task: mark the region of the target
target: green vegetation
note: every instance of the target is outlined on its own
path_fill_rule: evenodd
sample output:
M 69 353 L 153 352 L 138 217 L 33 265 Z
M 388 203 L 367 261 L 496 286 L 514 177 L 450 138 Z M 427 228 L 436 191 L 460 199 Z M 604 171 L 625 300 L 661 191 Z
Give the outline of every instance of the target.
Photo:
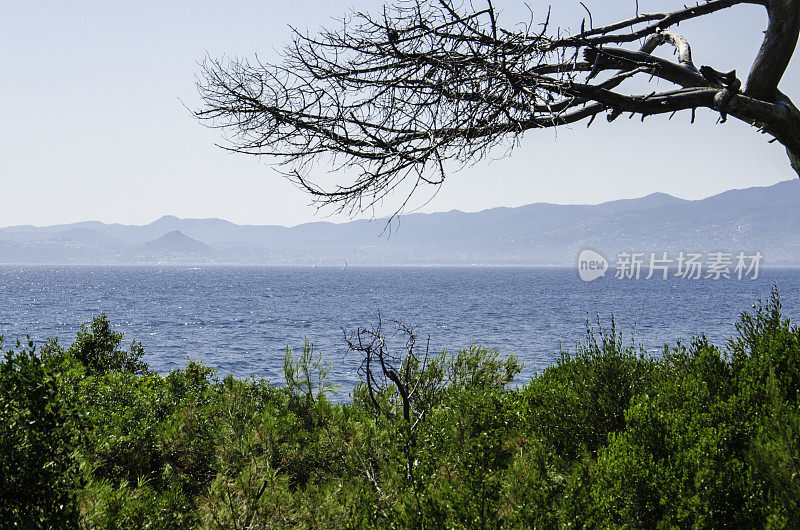
M 433 528 L 470 527 L 671 527 L 800 528 L 800 329 L 782 317 L 777 293 L 739 320 L 736 336 L 722 348 L 701 337 L 652 357 L 623 342 L 616 328 L 589 333 L 585 344 L 520 387 L 511 384 L 520 367 L 517 359 L 472 346 L 453 355 L 420 355 L 411 334 L 403 352 L 388 352 L 379 330 L 360 330 L 350 338 L 351 348 L 363 355 L 362 378 L 348 403 L 331 403 L 325 367 L 309 344 L 299 356 L 286 353 L 284 386 L 257 380 L 217 379 L 213 370 L 196 363 L 163 377 L 147 370 L 139 343 L 121 350 L 122 335 L 111 331 L 104 314 L 79 331 L 75 343 L 66 349 L 53 340 L 37 353 L 30 341 L 2 351 L 0 377 L 0 524 L 5 527 L 170 528 L 370 527 Z

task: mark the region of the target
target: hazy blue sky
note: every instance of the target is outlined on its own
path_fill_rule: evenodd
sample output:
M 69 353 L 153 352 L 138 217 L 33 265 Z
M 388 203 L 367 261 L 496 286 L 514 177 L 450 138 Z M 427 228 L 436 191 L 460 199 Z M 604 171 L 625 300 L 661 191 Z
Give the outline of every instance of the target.
M 196 109 L 199 103 L 194 83 L 203 56 L 236 55 L 272 59 L 289 37 L 288 25 L 314 29 L 347 12 L 349 7 L 374 11 L 384 4 L 377 0 L 345 2 L 309 0 L 287 1 L 175 1 L 3 0 L 0 22 L 0 103 L 0 167 L 3 196 L 0 225 L 27 224 L 41 225 L 94 219 L 106 222 L 145 224 L 167 213 L 183 217 L 222 217 L 238 223 L 289 225 L 322 218 L 309 203 L 309 198 L 283 179 L 264 161 L 227 153 L 213 146 L 219 134 L 200 125 L 183 105 Z M 449 177 L 440 193 L 423 210 L 428 211 L 459 209 L 472 211 L 500 205 L 520 205 L 533 202 L 594 203 L 662 191 L 685 198 L 701 198 L 727 189 L 763 185 L 794 178 L 782 148 L 736 120 L 715 126 L 717 116 L 706 110 L 691 127 L 688 112 L 671 120 L 649 119 L 647 124 L 621 119 L 610 126 L 600 119 L 588 132 L 584 127 L 529 133 L 509 158 L 501 150 L 493 154 L 497 160 L 481 162 Z M 745 5 L 680 28 L 693 42 L 695 62 L 746 73 L 758 49 L 766 20 L 763 8 Z M 597 24 L 634 14 L 634 0 L 587 1 Z M 583 14 L 578 2 L 557 0 L 553 20 L 578 28 Z M 505 27 L 527 18 L 527 9 L 517 0 L 495 0 Z M 800 99 L 798 60 L 794 61 L 782 84 L 783 92 Z M 680 7 L 683 1 L 640 1 L 641 11 L 661 11 Z M 540 21 L 548 4 L 532 2 Z

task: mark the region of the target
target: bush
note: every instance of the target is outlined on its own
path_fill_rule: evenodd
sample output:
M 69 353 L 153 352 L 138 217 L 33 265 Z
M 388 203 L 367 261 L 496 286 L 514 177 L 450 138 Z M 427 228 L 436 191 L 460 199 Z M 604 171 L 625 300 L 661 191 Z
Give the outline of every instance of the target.
M 735 337 L 721 349 L 702 336 L 652 357 L 622 340 L 612 320 L 611 330 L 588 331 L 586 343 L 522 386 L 512 386 L 520 366 L 517 358 L 473 345 L 452 355 L 416 352 L 412 329 L 399 327 L 406 346 L 393 352 L 378 331 L 359 330 L 350 344 L 370 362 L 348 403 L 328 402 L 327 368 L 308 342 L 298 357 L 286 352 L 283 386 L 260 380 L 217 379 L 215 371 L 195 362 L 164 377 L 148 371 L 137 342 L 127 351 L 120 349 L 122 334 L 111 332 L 104 314 L 79 331 L 75 343 L 66 349 L 51 340 L 39 356 L 31 344 L 6 352 L 0 365 L 0 514 L 5 527 L 257 528 L 294 526 L 326 528 L 511 527 L 734 527 L 796 528 L 800 520 L 800 329 L 782 317 L 778 294 L 741 317 Z
M 77 523 L 75 492 L 80 486 L 77 480 L 77 464 L 72 453 L 75 443 L 75 411 L 60 399 L 57 377 L 36 354 L 31 341 L 23 348 L 17 341 L 17 350 L 4 351 L 0 336 L 0 351 L 4 356 L 0 372 L 0 519 L 4 527 L 17 528 L 37 528 L 42 527 L 65 528 L 74 527 Z
M 625 425 L 625 413 L 633 397 L 649 390 L 657 374 L 657 361 L 649 358 L 633 344 L 625 345 L 612 318 L 611 329 L 607 331 L 600 327 L 598 333 L 587 327 L 587 341 L 573 354 L 564 351 L 555 365 L 546 369 L 523 389 L 522 393 L 531 412 L 528 427 L 561 457 L 574 460 L 584 453 L 594 456 L 607 442 L 610 434 L 621 431 Z
M 128 351 L 118 349 L 124 334 L 111 331 L 109 322 L 104 312 L 93 319 L 89 328 L 82 324 L 75 341 L 68 349 L 64 350 L 58 343 L 57 339 L 49 340 L 41 352 L 44 357 L 59 357 L 67 355 L 76 359 L 94 373 L 102 374 L 114 371 L 143 375 L 149 370 L 147 364 L 141 360 L 145 353 L 142 344 L 133 340 Z

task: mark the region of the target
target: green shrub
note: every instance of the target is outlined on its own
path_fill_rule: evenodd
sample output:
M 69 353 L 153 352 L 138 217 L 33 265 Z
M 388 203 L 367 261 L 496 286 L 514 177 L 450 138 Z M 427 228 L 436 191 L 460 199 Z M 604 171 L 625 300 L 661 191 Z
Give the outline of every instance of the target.
M 752 312 L 744 313 L 736 325 L 737 335 L 729 341 L 727 349 L 731 366 L 736 378 L 739 393 L 754 413 L 760 413 L 771 406 L 771 399 L 768 390 L 768 381 L 773 378 L 778 390 L 786 399 L 796 402 L 800 399 L 800 327 L 782 316 L 782 306 L 777 289 L 773 288 L 771 299 L 767 302 L 759 302 L 754 304 Z
M 17 350 L 4 351 L 0 336 L 0 354 L 4 355 L 0 367 L 0 520 L 5 528 L 37 528 L 41 527 L 64 528 L 74 527 L 78 522 L 74 491 L 80 486 L 77 477 L 77 465 L 73 453 L 77 412 L 61 400 L 57 377 L 35 353 L 32 341 L 23 348 L 17 341 Z
M 367 528 L 747 527 L 795 528 L 800 522 L 800 329 L 782 317 L 778 294 L 741 317 L 736 335 L 722 350 L 702 336 L 652 358 L 622 340 L 613 323 L 610 330 L 588 331 L 586 343 L 520 387 L 511 386 L 521 367 L 517 358 L 473 345 L 454 354 L 417 354 L 412 329 L 400 327 L 407 339 L 404 351 L 392 352 L 377 332 L 363 331 L 350 345 L 372 362 L 347 403 L 329 402 L 328 368 L 307 342 L 299 357 L 287 352 L 282 387 L 260 380 L 217 379 L 215 371 L 193 361 L 164 377 L 148 371 L 135 341 L 128 352 L 120 349 L 122 334 L 111 332 L 104 314 L 82 329 L 69 349 L 51 340 L 38 356 L 32 345 L 3 353 L 0 372 L 0 523 L 9 527 L 178 528 L 362 527 Z
M 534 434 L 564 458 L 575 459 L 585 452 L 595 455 L 599 449 L 607 443 L 609 435 L 623 429 L 625 425 L 625 412 L 634 396 L 649 391 L 657 372 L 657 364 L 633 344 L 625 345 L 612 318 L 611 329 L 607 331 L 600 327 L 598 334 L 587 327 L 587 341 L 573 354 L 563 352 L 555 365 L 545 369 L 541 375 L 530 382 L 523 390 L 529 411 L 528 426 Z
M 601 450 L 594 470 L 595 486 L 593 491 L 597 509 L 604 524 L 620 525 L 631 523 L 636 527 L 677 526 L 717 527 L 732 524 L 736 527 L 751 527 L 758 519 L 759 513 L 750 513 L 748 502 L 757 492 L 750 473 L 742 458 L 746 442 L 739 437 L 738 410 L 732 403 L 720 398 L 717 392 L 718 370 L 706 370 L 709 365 L 725 371 L 718 349 L 700 346 L 691 350 L 696 362 L 696 369 L 674 378 L 665 378 L 648 393 L 636 397 L 626 412 L 626 429 L 611 436 L 609 445 Z
M 759 419 L 756 429 L 757 433 L 749 451 L 748 460 L 764 483 L 769 492 L 769 524 L 776 528 L 800 528 L 800 412 L 796 403 L 786 399 L 779 389 L 774 375 L 768 381 L 768 391 L 772 401 L 771 410 Z
M 101 374 L 111 371 L 117 371 L 138 374 L 145 374 L 148 370 L 147 364 L 141 360 L 145 353 L 142 344 L 133 340 L 128 351 L 118 349 L 124 334 L 111 331 L 109 322 L 104 312 L 93 319 L 89 327 L 82 323 L 74 343 L 66 350 L 60 346 L 57 339 L 49 340 L 41 352 L 44 357 L 56 357 L 66 355 L 72 356 L 86 366 L 90 371 Z

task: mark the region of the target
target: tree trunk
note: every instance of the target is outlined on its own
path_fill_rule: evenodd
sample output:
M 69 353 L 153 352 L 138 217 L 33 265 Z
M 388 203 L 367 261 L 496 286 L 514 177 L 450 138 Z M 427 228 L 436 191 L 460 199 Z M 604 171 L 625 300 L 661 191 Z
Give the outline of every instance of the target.
M 800 175 L 800 112 L 790 99 L 779 90 L 778 86 L 793 55 L 800 35 L 800 0 L 765 0 L 769 21 L 764 41 L 750 71 L 744 92 L 745 96 L 765 103 L 774 104 L 773 117 L 768 120 L 755 119 L 746 112 L 741 118 L 760 127 L 777 138 L 779 142 L 785 146 L 793 169 Z
M 767 102 L 776 102 L 778 95 L 778 86 L 794 52 L 800 31 L 800 0 L 766 0 L 766 6 L 769 18 L 769 22 L 764 41 L 751 69 L 746 85 L 745 94 L 756 99 Z

